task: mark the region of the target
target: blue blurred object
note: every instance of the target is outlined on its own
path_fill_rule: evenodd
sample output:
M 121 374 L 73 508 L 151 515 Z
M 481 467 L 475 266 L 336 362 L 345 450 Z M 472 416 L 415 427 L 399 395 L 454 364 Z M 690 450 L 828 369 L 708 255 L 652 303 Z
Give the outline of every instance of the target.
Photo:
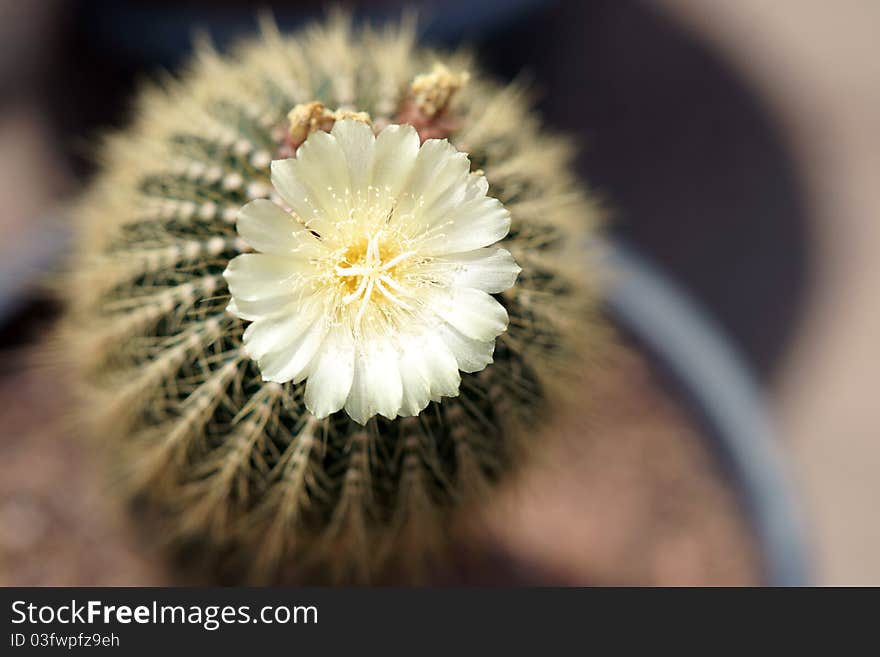
M 807 554 L 801 517 L 771 422 L 759 389 L 751 375 L 718 326 L 698 308 L 658 270 L 622 243 L 611 244 L 608 254 L 608 266 L 614 277 L 607 301 L 608 309 L 615 320 L 678 385 L 691 411 L 697 413 L 704 426 L 704 433 L 740 499 L 755 534 L 763 565 L 765 584 L 773 586 L 802 586 L 810 583 Z

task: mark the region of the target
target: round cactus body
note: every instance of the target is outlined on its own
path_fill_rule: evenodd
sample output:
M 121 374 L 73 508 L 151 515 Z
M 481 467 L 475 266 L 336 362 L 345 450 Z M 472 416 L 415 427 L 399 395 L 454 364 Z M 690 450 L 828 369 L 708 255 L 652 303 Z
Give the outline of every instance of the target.
M 342 16 L 287 38 L 267 23 L 261 36 L 222 56 L 203 43 L 187 72 L 140 95 L 132 127 L 108 138 L 101 151 L 101 171 L 77 207 L 76 252 L 64 295 L 68 305 L 61 349 L 74 374 L 80 420 L 97 442 L 108 447 L 128 492 L 148 509 L 163 538 L 176 545 L 196 545 L 201 556 L 231 564 L 240 577 L 273 578 L 281 571 L 367 581 L 398 561 L 420 562 L 444 541 L 457 512 L 480 502 L 540 439 L 541 423 L 563 402 L 590 343 L 593 299 L 584 253 L 593 236 L 596 214 L 570 171 L 571 149 L 565 140 L 542 133 L 520 86 L 500 86 L 482 77 L 465 54 L 446 55 L 417 48 L 412 25 L 356 29 Z M 310 144 L 338 138 L 343 126 L 356 126 L 379 146 L 387 129 L 402 125 L 418 136 L 414 149 L 441 143 L 466 170 L 468 183 L 509 217 L 509 233 L 497 245 L 508 268 L 504 283 L 483 288 L 506 318 L 482 343 L 485 361 L 465 364 L 459 354 L 452 387 L 437 393 L 426 384 L 423 402 L 356 410 L 341 395 L 334 406 L 313 401 L 309 388 L 326 342 L 286 378 L 243 340 L 251 320 L 238 297 L 235 259 L 262 249 L 243 225 L 251 206 L 281 213 L 279 221 L 299 221 L 305 239 L 327 242 L 319 227 L 290 206 L 272 173 L 274 161 L 297 159 L 302 170 Z M 420 266 L 443 257 L 414 255 L 415 249 L 386 254 L 372 233 L 330 262 L 355 335 L 379 301 L 411 316 L 406 280 L 385 275 L 407 260 Z M 392 343 L 385 356 L 405 381 L 409 373 Z M 331 389 L 344 374 L 327 368 L 323 375 Z M 391 219 L 401 198 L 392 199 L 387 220 Z

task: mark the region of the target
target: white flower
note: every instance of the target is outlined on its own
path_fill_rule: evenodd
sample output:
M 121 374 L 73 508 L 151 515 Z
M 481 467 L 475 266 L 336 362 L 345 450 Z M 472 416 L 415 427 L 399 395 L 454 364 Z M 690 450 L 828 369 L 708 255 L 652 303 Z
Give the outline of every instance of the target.
M 319 419 L 343 408 L 361 425 L 377 413 L 389 418 L 417 415 L 430 401 L 459 394 L 460 371 L 476 373 L 492 362 L 495 338 L 507 329 L 508 317 L 505 308 L 491 296 L 513 286 L 520 269 L 506 250 L 490 246 L 508 234 L 510 215 L 497 199 L 486 196 L 488 184 L 484 176 L 470 173 L 469 159 L 445 140 L 429 140 L 422 144 L 411 125 L 391 125 L 375 137 L 370 126 L 350 119 L 335 123 L 331 133 L 316 131 L 300 146 L 295 159 L 272 161 L 272 184 L 291 212 L 266 199 L 249 202 L 238 214 L 237 231 L 258 253 L 238 255 L 223 272 L 231 292 L 230 312 L 252 322 L 244 332 L 244 349 L 258 364 L 265 381 L 305 381 L 305 405 Z

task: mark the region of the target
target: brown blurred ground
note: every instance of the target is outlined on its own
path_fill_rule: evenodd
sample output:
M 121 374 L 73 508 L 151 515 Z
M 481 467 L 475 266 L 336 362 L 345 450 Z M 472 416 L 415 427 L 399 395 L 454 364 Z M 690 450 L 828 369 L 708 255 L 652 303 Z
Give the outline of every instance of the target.
M 653 375 L 640 356 L 616 349 L 604 367 L 589 368 L 578 408 L 549 428 L 542 460 L 526 471 L 490 511 L 490 524 L 501 540 L 528 561 L 547 564 L 568 583 L 607 585 L 746 585 L 759 583 L 756 555 L 742 516 L 706 446 L 682 408 L 662 391 L 671 388 Z M 560 435 L 562 440 L 548 440 L 550 435 Z
M 30 366 L 25 352 L 7 353 L 3 357 L 6 373 L 0 380 L 0 425 L 3 437 L 0 441 L 0 586 L 69 586 L 73 585 L 106 586 L 161 585 L 169 581 L 160 562 L 148 546 L 142 545 L 126 520 L 122 506 L 103 484 L 103 475 L 96 461 L 80 441 L 74 440 L 64 421 L 62 394 L 48 374 Z

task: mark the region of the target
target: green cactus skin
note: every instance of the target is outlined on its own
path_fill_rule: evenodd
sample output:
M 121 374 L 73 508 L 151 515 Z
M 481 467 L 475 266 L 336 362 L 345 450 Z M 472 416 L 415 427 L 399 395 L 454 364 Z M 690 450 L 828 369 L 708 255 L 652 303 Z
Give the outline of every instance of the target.
M 565 140 L 542 133 L 520 85 L 502 87 L 481 76 L 465 53 L 446 55 L 417 48 L 411 21 L 380 29 L 356 28 L 340 14 L 288 38 L 265 20 L 261 36 L 222 56 L 203 42 L 185 73 L 142 91 L 131 128 L 107 137 L 100 150 L 101 171 L 76 208 L 76 250 L 62 293 L 68 307 L 57 344 L 62 364 L 72 373 L 79 423 L 99 445 L 108 447 L 124 493 L 141 502 L 161 539 L 174 546 L 189 545 L 204 563 L 222 563 L 232 580 L 275 581 L 290 575 L 299 581 L 370 581 L 402 563 L 413 574 L 442 548 L 456 515 L 478 503 L 540 443 L 542 422 L 570 398 L 567 393 L 601 332 L 594 317 L 596 273 L 585 268 L 584 245 L 596 244 L 597 212 L 570 171 L 572 150 Z M 510 313 L 510 329 L 498 339 L 493 363 L 480 373 L 462 376 L 461 395 L 431 404 L 417 417 L 388 421 L 377 417 L 360 427 L 342 411 L 322 421 L 307 413 L 302 398 L 304 385 L 264 383 L 255 364 L 240 349 L 244 324 L 224 311 L 229 299 L 222 273 L 228 261 L 247 247 L 236 237 L 235 216 L 250 199 L 270 195 L 269 164 L 280 152 L 286 114 L 295 105 L 317 100 L 329 107 L 369 112 L 375 125 L 394 122 L 414 78 L 438 61 L 473 74 L 468 85 L 455 96 L 449 140 L 490 180 L 490 192 L 512 212 L 511 233 L 503 243 L 523 269 L 516 286 L 498 297 Z

